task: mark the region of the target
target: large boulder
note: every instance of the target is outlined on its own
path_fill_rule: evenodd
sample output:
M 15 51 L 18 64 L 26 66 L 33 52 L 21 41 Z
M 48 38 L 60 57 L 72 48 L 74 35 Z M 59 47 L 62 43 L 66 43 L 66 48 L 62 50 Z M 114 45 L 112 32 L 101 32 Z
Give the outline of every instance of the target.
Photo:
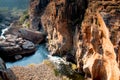
M 38 44 L 44 40 L 45 38 L 45 34 L 41 32 L 37 31 L 30 30 L 28 29 L 22 28 L 20 29 L 19 30 L 19 31 L 21 35 L 21 37 L 32 42 L 36 44 Z
M 13 59 L 18 59 L 22 58 L 22 55 L 25 55 L 30 54 L 34 52 L 35 52 L 36 48 L 35 44 L 32 42 L 24 39 L 16 36 L 14 35 L 8 34 L 10 35 L 6 35 L 5 38 L 6 39 L 1 40 L 0 43 L 0 54 L 1 52 L 0 57 L 1 57 L 5 60 L 7 60 L 10 59 L 8 60 Z

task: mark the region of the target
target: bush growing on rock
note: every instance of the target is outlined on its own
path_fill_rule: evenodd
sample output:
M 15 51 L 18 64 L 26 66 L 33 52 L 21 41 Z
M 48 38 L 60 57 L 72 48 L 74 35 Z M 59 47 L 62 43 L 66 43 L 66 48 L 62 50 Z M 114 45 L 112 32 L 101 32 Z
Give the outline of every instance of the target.
M 25 11 L 22 16 L 21 16 L 19 20 L 21 24 L 23 24 L 25 20 L 29 18 L 29 16 L 28 11 Z

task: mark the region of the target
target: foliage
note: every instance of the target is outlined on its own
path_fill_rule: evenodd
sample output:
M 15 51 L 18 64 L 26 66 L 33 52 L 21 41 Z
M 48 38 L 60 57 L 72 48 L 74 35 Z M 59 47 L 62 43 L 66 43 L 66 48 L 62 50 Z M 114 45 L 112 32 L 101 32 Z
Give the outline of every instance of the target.
M 24 23 L 25 20 L 29 18 L 29 16 L 28 11 L 24 11 L 26 12 L 23 12 L 23 14 L 20 18 L 19 20 L 21 24 Z
M 55 76 L 59 76 L 59 71 L 56 69 L 54 69 L 54 72 Z
M 61 77 L 62 79 L 63 80 L 84 80 L 84 77 L 82 76 L 78 73 L 76 73 L 75 68 L 76 70 L 76 65 L 71 63 L 71 66 L 67 65 L 66 65 L 62 63 L 59 65 L 59 69 L 55 66 L 57 65 L 54 65 L 51 61 L 47 60 L 46 59 L 43 63 L 49 66 L 49 68 L 50 66 L 52 70 L 53 69 L 55 76 Z
M 48 60 L 44 60 L 44 62 L 43 63 L 49 66 L 49 67 L 54 68 L 54 67 L 53 63 Z
M 34 65 L 36 64 L 30 64 L 27 66 L 32 67 L 36 66 Z
M 72 62 L 72 68 L 73 70 L 77 69 L 77 68 L 76 64 L 73 64 Z

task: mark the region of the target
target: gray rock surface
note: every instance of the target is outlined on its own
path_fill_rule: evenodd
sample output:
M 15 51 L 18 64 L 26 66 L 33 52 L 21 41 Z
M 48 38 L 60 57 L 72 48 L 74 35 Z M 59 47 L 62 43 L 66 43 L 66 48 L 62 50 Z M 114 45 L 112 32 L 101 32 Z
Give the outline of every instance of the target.
M 10 35 L 6 35 L 5 38 L 6 39 L 1 39 L 0 42 L 0 54 L 1 52 L 0 57 L 4 58 L 2 59 L 7 59 L 8 58 L 10 60 L 9 56 L 10 57 L 11 57 L 15 59 L 16 60 L 20 59 L 21 58 L 23 57 L 19 56 L 16 55 L 24 55 L 34 53 L 36 49 L 36 47 L 34 43 L 30 41 L 26 40 L 21 37 L 18 37 L 14 35 L 8 34 Z
M 0 80 L 16 80 L 16 78 L 14 74 L 11 70 L 6 68 L 5 62 L 0 58 Z

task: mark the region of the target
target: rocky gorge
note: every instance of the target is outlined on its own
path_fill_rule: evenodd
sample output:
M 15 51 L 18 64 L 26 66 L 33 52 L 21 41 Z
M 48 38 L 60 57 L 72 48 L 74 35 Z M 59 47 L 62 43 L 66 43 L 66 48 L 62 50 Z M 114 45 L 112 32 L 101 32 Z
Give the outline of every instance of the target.
M 120 80 L 120 26 L 120 1 L 118 0 L 30 0 L 29 13 L 29 20 L 28 18 L 29 25 L 26 29 L 20 24 L 16 22 L 12 24 L 11 25 L 11 26 L 5 34 L 5 39 L 0 39 L 0 57 L 4 59 L 4 60 L 9 58 L 11 57 L 17 60 L 18 59 L 22 57 L 22 55 L 30 54 L 34 52 L 37 48 L 35 46 L 41 42 L 43 40 L 47 41 L 46 42 L 47 46 L 46 46 L 50 54 L 50 55 L 54 56 L 58 56 L 64 59 L 62 59 L 56 58 L 59 60 L 57 61 L 52 60 L 52 63 L 47 62 L 42 64 L 41 65 L 36 67 L 35 65 L 31 68 L 30 66 L 29 68 L 23 67 L 22 69 L 24 69 L 26 73 L 27 72 L 31 71 L 32 69 L 35 70 L 33 72 L 34 76 L 30 77 L 31 75 L 21 75 L 24 76 L 25 77 L 20 77 L 21 72 L 17 72 L 18 69 L 22 68 L 20 67 L 10 68 L 14 72 L 10 74 L 16 73 L 17 75 L 14 74 L 15 79 L 9 79 L 8 73 L 9 75 L 10 71 L 5 73 L 3 72 L 9 69 L 3 69 L 1 78 L 4 80 L 40 80 L 44 79 L 55 80 L 90 80 Z M 46 65 L 46 64 L 53 67 L 52 69 L 56 74 L 56 70 L 57 68 L 57 73 L 61 73 L 61 75 L 52 77 L 54 74 L 46 73 L 46 77 L 39 77 L 38 75 L 36 76 L 34 72 L 37 68 L 41 70 L 36 72 L 40 72 L 38 74 L 42 71 L 43 67 L 39 67 L 42 65 Z M 76 66 L 75 69 L 71 68 L 71 64 L 74 64 Z M 70 62 L 70 65 L 65 62 L 64 61 L 64 60 Z M 49 71 L 49 67 L 47 70 L 46 66 L 44 69 Z M 47 60 L 51 60 L 51 56 L 48 56 L 50 59 Z M 68 73 L 69 74 L 65 74 L 63 73 Z M 5 77 L 7 74 L 7 78 Z M 63 77 L 67 76 L 67 78 Z M 3 65 L 2 63 L 1 66 Z M 81 77 L 82 74 L 82 79 Z

